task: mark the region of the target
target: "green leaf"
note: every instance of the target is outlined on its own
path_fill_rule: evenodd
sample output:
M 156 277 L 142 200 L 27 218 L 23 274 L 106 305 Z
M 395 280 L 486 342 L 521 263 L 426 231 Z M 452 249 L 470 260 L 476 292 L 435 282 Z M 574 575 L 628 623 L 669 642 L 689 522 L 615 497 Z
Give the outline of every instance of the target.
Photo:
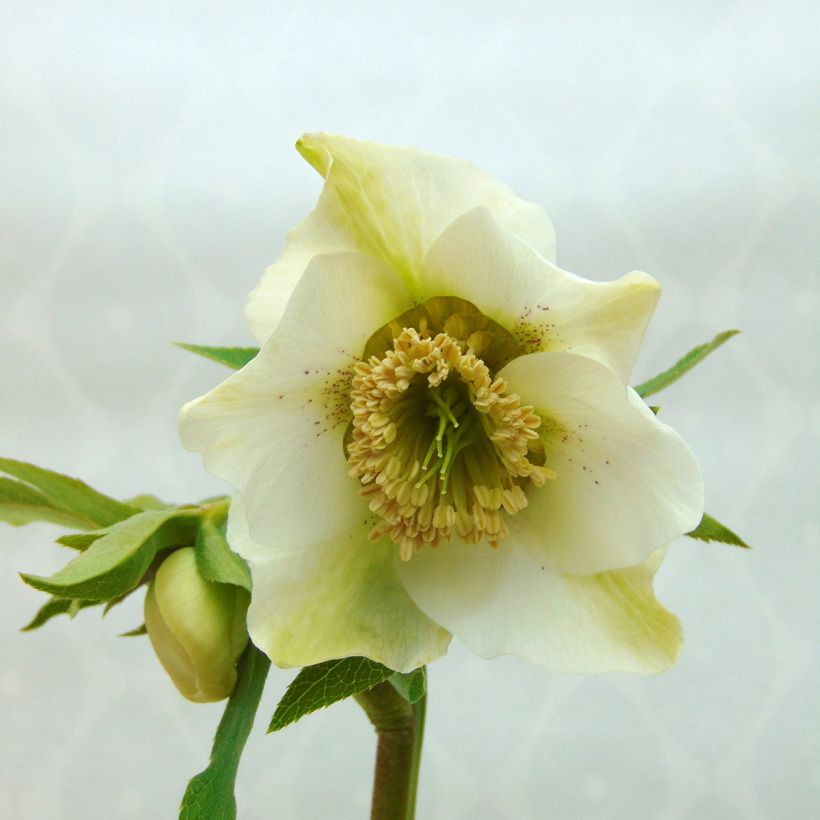
M 87 522 L 82 529 L 92 529 L 108 526 L 135 515 L 139 510 L 100 493 L 81 481 L 28 463 L 6 458 L 0 458 L 0 471 L 12 476 L 39 490 L 53 508 L 72 515 Z
M 131 593 L 135 591 L 134 589 L 130 590 L 130 591 L 106 601 L 103 608 L 102 616 L 104 617 L 115 607 L 121 604 Z
M 292 682 L 277 706 L 267 732 L 280 730 L 305 715 L 373 687 L 392 676 L 394 671 L 365 657 L 349 657 L 343 659 L 327 661 L 303 668 Z
M 61 597 L 75 597 L 97 601 L 105 601 L 122 595 L 134 589 L 139 583 L 158 551 L 170 547 L 193 543 L 199 518 L 189 511 L 171 510 L 140 513 L 117 524 L 62 569 L 48 578 L 22 574 L 23 580 L 31 586 Z
M 130 637 L 146 635 L 147 631 L 146 625 L 144 623 L 139 626 L 129 631 L 120 634 L 119 637 Z
M 639 385 L 635 389 L 640 396 L 645 398 L 656 393 L 672 384 L 684 375 L 696 365 L 731 338 L 740 332 L 739 330 L 727 330 L 717 335 L 712 341 L 694 348 L 667 370 Z
M 396 691 L 410 703 L 415 703 L 423 697 L 426 691 L 426 671 L 425 667 L 421 667 L 409 673 L 401 673 L 397 672 L 390 676 L 389 681 Z
M 158 510 L 167 509 L 175 505 L 169 504 L 150 494 L 141 494 L 126 500 L 126 503 L 133 507 L 137 507 L 141 510 Z
M 198 531 L 195 544 L 195 555 L 198 569 L 208 581 L 237 585 L 251 591 L 251 575 L 247 564 L 242 558 L 231 550 L 225 537 L 221 531 L 210 518 L 204 518 Z
M 700 523 L 696 529 L 686 534 L 690 537 L 707 542 L 715 541 L 728 544 L 734 545 L 748 549 L 750 548 L 738 535 L 707 514 L 704 514 Z
M 259 348 L 247 347 L 216 347 L 177 342 L 177 346 L 224 365 L 230 368 L 237 370 L 243 367 L 253 359 L 259 353 Z
M 31 631 L 42 626 L 53 617 L 62 614 L 68 614 L 70 618 L 74 617 L 80 609 L 98 605 L 99 602 L 94 601 L 60 597 L 54 596 L 45 603 L 36 614 L 30 623 L 23 627 L 21 631 Z
M 56 539 L 58 544 L 82 551 L 86 549 L 97 540 L 107 534 L 110 528 L 105 528 L 91 532 L 67 534 Z
M 261 697 L 270 662 L 250 641 L 238 665 L 238 679 L 217 730 L 208 767 L 189 782 L 180 807 L 179 820 L 234 820 L 237 812 L 234 787 L 241 755 L 251 730 Z
M 96 527 L 95 523 L 85 518 L 55 507 L 44 494 L 28 485 L 10 478 L 0 477 L 0 520 L 17 527 L 34 522 L 45 522 L 73 528 L 86 529 Z

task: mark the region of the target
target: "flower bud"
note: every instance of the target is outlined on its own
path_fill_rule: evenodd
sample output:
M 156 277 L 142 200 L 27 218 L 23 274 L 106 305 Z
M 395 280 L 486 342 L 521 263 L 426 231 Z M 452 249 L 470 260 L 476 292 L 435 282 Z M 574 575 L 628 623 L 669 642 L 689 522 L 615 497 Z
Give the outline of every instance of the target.
M 180 692 L 188 699 L 197 702 L 217 701 L 229 697 L 237 680 L 236 662 L 247 644 L 246 614 L 250 596 L 246 590 L 234 585 L 210 582 L 199 573 L 193 547 L 177 549 L 163 561 L 147 591 L 144 608 L 146 629 L 158 658 Z

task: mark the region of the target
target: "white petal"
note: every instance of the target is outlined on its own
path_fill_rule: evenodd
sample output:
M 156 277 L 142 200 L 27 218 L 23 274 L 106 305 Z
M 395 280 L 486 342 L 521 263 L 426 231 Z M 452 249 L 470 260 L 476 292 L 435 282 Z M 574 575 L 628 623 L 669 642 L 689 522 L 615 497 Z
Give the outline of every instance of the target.
M 430 249 L 425 262 L 424 291 L 426 296 L 455 295 L 471 301 L 483 312 L 511 331 L 526 352 L 562 350 L 575 352 L 594 358 L 612 368 L 626 384 L 629 377 L 647 325 L 659 297 L 660 285 L 646 273 L 632 272 L 612 282 L 600 283 L 586 280 L 560 269 L 537 254 L 530 246 L 501 225 L 486 208 L 478 208 L 461 217 L 443 233 Z
M 530 549 L 537 560 L 557 572 L 587 574 L 634 565 L 644 560 L 653 550 L 697 526 L 703 513 L 703 487 L 699 468 L 689 448 L 676 432 L 658 420 L 635 393 L 622 385 L 612 371 L 591 359 L 568 353 L 545 352 L 519 357 L 500 371 L 510 390 L 535 407 L 543 422 L 539 433 L 546 452 L 546 465 L 557 472 L 557 478 L 528 490 L 529 507 L 507 520 L 512 534 Z
M 486 206 L 500 224 L 522 238 L 546 258 L 554 258 L 554 230 L 545 212 L 538 206 L 520 199 L 511 189 L 486 174 L 467 161 L 429 154 L 413 149 L 380 145 L 327 134 L 308 134 L 297 143 L 297 148 L 327 181 L 315 211 L 289 234 L 287 248 L 276 264 L 267 269 L 260 284 L 251 295 L 245 312 L 254 334 L 261 342 L 275 328 L 294 285 L 314 254 L 345 249 L 362 251 L 385 261 L 412 284 L 418 282 L 425 253 L 443 230 L 462 214 L 480 205 Z
M 349 656 L 365 656 L 398 671 L 408 672 L 441 656 L 446 652 L 451 636 L 419 610 L 400 583 L 395 571 L 396 549 L 391 543 L 371 544 L 367 538 L 367 527 L 361 519 L 353 531 L 335 539 L 298 548 L 270 548 L 250 541 L 241 503 L 235 498 L 231 506 L 227 537 L 233 549 L 249 561 L 253 580 L 253 590 L 248 617 L 248 627 L 252 641 L 280 667 L 301 666 Z
M 410 305 L 403 283 L 381 262 L 361 254 L 345 253 L 315 257 L 293 294 L 287 314 L 254 360 L 210 393 L 186 405 L 181 412 L 180 432 L 184 447 L 203 453 L 206 470 L 230 482 L 243 496 L 256 540 L 295 547 L 331 538 L 349 530 L 366 507 L 359 495 L 360 484 L 348 475 L 342 440 L 350 417 L 348 397 L 352 365 L 360 358 L 366 340 L 374 331 Z
M 346 234 L 326 218 L 324 202 L 326 198 L 323 194 L 316 209 L 304 220 L 289 232 L 285 249 L 277 261 L 265 270 L 259 283 L 249 296 L 244 315 L 254 336 L 261 344 L 274 331 L 299 280 L 314 256 L 321 254 L 356 251 L 356 247 Z
M 651 585 L 657 560 L 634 567 L 588 576 L 560 576 L 536 563 L 527 551 L 510 537 L 494 549 L 486 545 L 449 544 L 419 551 L 399 571 L 402 582 L 418 605 L 475 653 L 486 658 L 515 653 L 555 671 L 578 673 L 597 673 L 615 671 L 654 673 L 668 669 L 677 657 L 682 638 L 678 619 L 658 604 Z

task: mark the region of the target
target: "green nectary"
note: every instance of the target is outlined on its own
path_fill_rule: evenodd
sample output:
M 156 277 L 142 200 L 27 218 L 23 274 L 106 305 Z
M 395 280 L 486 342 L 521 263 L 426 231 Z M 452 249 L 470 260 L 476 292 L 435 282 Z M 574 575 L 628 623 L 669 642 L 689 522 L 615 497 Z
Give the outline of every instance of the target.
M 442 332 L 466 344 L 481 358 L 492 374 L 497 373 L 505 364 L 526 352 L 515 340 L 511 333 L 500 324 L 484 314 L 472 302 L 453 296 L 436 296 L 400 314 L 374 332 L 365 345 L 361 358 L 366 361 L 371 355 L 380 358 L 392 347 L 394 339 L 406 328 L 413 328 L 424 334 L 435 335 Z

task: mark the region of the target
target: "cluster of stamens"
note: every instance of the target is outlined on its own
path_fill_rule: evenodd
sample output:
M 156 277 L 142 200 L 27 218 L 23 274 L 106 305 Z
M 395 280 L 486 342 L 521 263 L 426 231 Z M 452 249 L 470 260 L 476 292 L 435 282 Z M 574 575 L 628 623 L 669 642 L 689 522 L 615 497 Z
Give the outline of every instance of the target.
M 434 547 L 457 536 L 469 544 L 486 539 L 493 547 L 509 533 L 503 514 L 513 515 L 527 506 L 526 481 L 539 487 L 556 473 L 530 460 L 541 420 L 531 406 L 522 406 L 518 395 L 508 394 L 505 380 L 491 377 L 490 370 L 468 345 L 443 332 L 433 335 L 405 327 L 381 359 L 377 355 L 356 364 L 351 390 L 352 435 L 347 445 L 350 474 L 362 481 L 362 494 L 379 520 L 369 534 L 374 542 L 387 535 L 399 546 L 402 561 L 426 544 Z

